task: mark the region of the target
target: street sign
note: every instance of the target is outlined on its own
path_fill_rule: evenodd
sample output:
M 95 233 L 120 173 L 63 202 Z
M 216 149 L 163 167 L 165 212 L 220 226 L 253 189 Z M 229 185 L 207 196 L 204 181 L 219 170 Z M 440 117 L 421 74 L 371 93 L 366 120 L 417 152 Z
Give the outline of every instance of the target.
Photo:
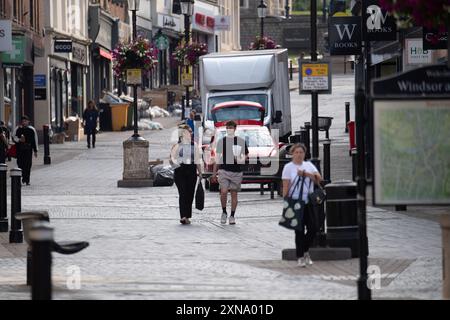
M 12 49 L 8 52 L 4 52 L 0 54 L 1 60 L 4 64 L 11 64 L 20 65 L 24 63 L 25 61 L 25 56 L 26 40 L 24 36 L 13 36 L 12 43 Z
M 36 75 L 34 75 L 34 86 L 40 88 L 45 88 L 46 86 L 46 75 L 38 74 Z
M 363 35 L 364 40 L 373 41 L 393 41 L 397 40 L 397 26 L 395 18 L 391 15 L 385 10 L 382 10 L 379 4 L 380 0 L 363 0 L 362 12 L 365 17 L 364 21 L 362 25 Z
M 229 31 L 230 29 L 231 21 L 231 17 L 229 16 L 215 16 L 215 30 L 218 31 Z
M 316 92 L 324 94 L 331 94 L 332 89 L 330 88 L 332 87 L 330 62 L 324 62 L 326 61 L 314 62 L 299 60 L 300 70 L 300 94 L 309 94 L 312 92 Z
M 170 45 L 169 39 L 168 37 L 162 34 L 155 39 L 155 41 L 156 47 L 160 50 L 165 50 L 169 48 L 169 43 Z
M 9 20 L 0 20 L 0 52 L 7 52 L 12 50 L 13 49 L 12 44 L 12 22 Z
M 46 100 L 47 98 L 47 89 L 45 88 L 35 88 L 35 100 Z
M 130 85 L 141 85 L 142 83 L 142 70 L 140 69 L 127 69 L 127 84 Z
M 55 40 L 54 43 L 54 52 L 57 53 L 72 53 L 73 47 L 73 45 L 72 40 Z
M 362 46 L 361 42 L 362 38 L 361 25 L 361 19 L 358 17 L 330 17 L 329 20 L 329 46 L 331 55 L 357 55 L 361 54 L 362 50 Z
M 390 77 L 378 80 L 372 82 L 373 135 L 374 139 L 373 153 L 374 157 L 374 179 L 373 198 L 376 205 L 450 205 L 450 159 L 449 155 L 450 117 L 450 70 L 443 64 L 419 68 Z
M 188 87 L 193 86 L 193 74 L 191 73 L 183 73 L 182 76 L 182 85 Z

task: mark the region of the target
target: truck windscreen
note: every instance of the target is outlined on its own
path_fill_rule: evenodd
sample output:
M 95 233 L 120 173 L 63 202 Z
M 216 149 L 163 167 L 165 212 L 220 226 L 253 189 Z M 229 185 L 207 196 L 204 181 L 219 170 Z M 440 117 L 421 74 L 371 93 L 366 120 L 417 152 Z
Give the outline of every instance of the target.
M 265 118 L 268 114 L 268 96 L 265 94 L 236 94 L 234 95 L 220 96 L 210 97 L 208 101 L 208 115 L 207 119 L 212 121 L 213 120 L 212 116 L 211 111 L 217 104 L 228 102 L 237 101 L 244 101 L 255 102 L 261 104 L 265 109 Z

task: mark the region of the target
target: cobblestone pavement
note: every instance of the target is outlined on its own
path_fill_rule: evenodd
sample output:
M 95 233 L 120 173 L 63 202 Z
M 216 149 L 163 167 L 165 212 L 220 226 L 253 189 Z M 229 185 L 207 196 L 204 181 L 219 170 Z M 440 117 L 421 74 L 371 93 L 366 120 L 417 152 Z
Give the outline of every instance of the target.
M 237 214 L 237 226 L 221 225 L 219 221 L 220 207 L 217 194 L 207 192 L 204 212 L 195 211 L 192 226 L 179 226 L 176 188 L 117 189 L 117 182 L 122 176 L 122 143 L 131 133 L 106 133 L 99 136 L 97 149 L 86 150 L 84 141 L 51 147 L 55 162 L 50 166 L 35 165 L 31 178 L 32 185 L 23 188 L 22 210 L 48 210 L 57 240 L 84 240 L 90 242 L 90 247 L 74 256 L 53 255 L 54 299 L 312 299 L 353 299 L 357 297 L 356 283 L 359 267 L 358 260 L 316 262 L 314 266 L 304 269 L 297 268 L 295 262 L 281 261 L 281 250 L 294 246 L 294 234 L 277 226 L 281 204 L 280 199 L 270 200 L 269 194 L 262 196 L 257 193 L 243 193 Z M 377 208 L 368 207 L 368 233 L 370 245 L 370 264 L 379 266 L 382 274 L 381 289 L 372 291 L 375 299 L 440 299 L 442 283 L 441 234 L 439 225 L 435 222 Z M 7 234 L 0 234 L 0 299 L 30 299 L 29 289 L 25 287 L 26 245 L 12 245 L 7 243 Z M 333 150 L 333 159 L 343 159 L 332 165 L 338 169 L 334 179 L 348 178 L 349 172 L 348 159 L 342 155 L 345 143 L 345 136 L 339 127 L 329 132 L 337 146 Z M 171 130 L 143 133 L 150 142 L 150 159 L 165 159 L 168 153 Z M 81 272 L 81 289 L 69 290 L 67 285 L 75 265 Z M 296 104 L 294 114 L 296 121 L 304 121 L 306 106 Z M 348 86 L 335 88 L 336 102 L 348 91 Z M 167 129 L 176 122 L 172 119 L 165 119 Z M 328 110 L 339 119 L 341 110 Z M 298 101 L 298 94 L 293 91 L 293 102 Z M 350 82 L 344 76 L 339 83 Z

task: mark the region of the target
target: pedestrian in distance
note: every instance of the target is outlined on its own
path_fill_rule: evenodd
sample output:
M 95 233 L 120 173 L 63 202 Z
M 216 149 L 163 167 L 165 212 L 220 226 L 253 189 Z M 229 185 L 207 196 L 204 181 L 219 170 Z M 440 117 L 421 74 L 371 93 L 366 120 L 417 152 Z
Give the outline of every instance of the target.
M 18 167 L 22 170 L 22 183 L 30 186 L 30 177 L 32 165 L 33 152 L 36 159 L 37 158 L 38 146 L 38 139 L 36 131 L 34 127 L 30 125 L 30 120 L 28 116 L 21 116 L 21 125 L 15 128 L 13 135 L 13 139 L 16 145 L 17 159 L 17 163 Z
M 6 163 L 6 159 L 7 155 L 6 155 L 9 145 L 10 134 L 8 129 L 3 121 L 0 121 L 0 163 Z
M 192 139 L 192 129 L 187 125 L 183 125 L 178 128 L 179 132 L 178 135 L 179 139 L 177 144 L 172 147 L 170 157 L 170 162 L 173 168 L 175 168 L 174 178 L 179 194 L 180 224 L 187 225 L 191 224 L 193 202 L 197 183 L 197 177 L 202 178 L 202 171 L 200 159 L 201 156 L 197 146 Z
M 284 166 L 282 175 L 283 185 L 283 198 L 290 197 L 297 200 L 301 198 L 305 202 L 306 206 L 304 209 L 303 219 L 300 230 L 295 230 L 296 253 L 298 260 L 298 266 L 303 267 L 313 264 L 309 253 L 309 249 L 313 242 L 316 234 L 317 227 L 315 223 L 313 207 L 309 200 L 309 196 L 314 190 L 314 184 L 318 184 L 322 181 L 322 177 L 316 167 L 310 161 L 305 161 L 306 149 L 305 145 L 300 143 L 292 146 L 290 150 L 292 157 L 292 161 Z M 303 194 L 300 195 L 301 186 L 298 184 L 294 185 L 299 177 L 303 186 Z M 305 236 L 305 226 L 307 231 Z
M 88 107 L 84 110 L 83 114 L 83 118 L 84 134 L 87 135 L 87 147 L 91 149 L 91 137 L 92 139 L 92 147 L 95 148 L 96 146 L 96 141 L 97 125 L 99 117 L 99 113 L 94 102 L 92 100 L 88 102 Z
M 217 141 L 216 150 L 216 160 L 214 166 L 212 179 L 219 183 L 221 203 L 222 207 L 221 224 L 226 224 L 228 218 L 227 207 L 228 193 L 231 192 L 231 214 L 229 218 L 229 225 L 235 225 L 236 223 L 235 215 L 238 204 L 238 193 L 240 192 L 243 179 L 243 165 L 247 162 L 249 151 L 246 141 L 236 135 L 237 124 L 233 121 L 229 121 L 226 125 L 227 132 L 226 136 Z

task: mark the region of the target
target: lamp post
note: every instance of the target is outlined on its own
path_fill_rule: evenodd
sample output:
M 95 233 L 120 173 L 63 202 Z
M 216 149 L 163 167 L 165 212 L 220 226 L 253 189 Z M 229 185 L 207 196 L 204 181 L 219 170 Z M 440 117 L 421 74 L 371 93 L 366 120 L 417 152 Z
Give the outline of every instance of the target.
M 261 20 L 261 31 L 260 35 L 262 39 L 264 36 L 264 20 L 266 17 L 267 11 L 267 7 L 266 3 L 262 0 L 260 2 L 260 3 L 257 8 L 258 16 Z
M 137 11 L 139 11 L 140 1 L 141 0 L 128 0 L 128 2 L 129 10 L 132 11 L 132 39 L 134 42 L 137 38 Z M 138 131 L 138 119 L 137 96 L 137 85 L 133 85 L 133 99 L 134 121 L 134 133 L 132 137 L 132 139 L 136 140 L 140 140 L 142 139 L 139 134 Z
M 187 46 L 190 42 L 190 19 L 194 12 L 194 0 L 182 0 L 180 1 L 181 7 L 181 11 L 184 16 L 185 38 L 185 45 Z M 189 108 L 190 104 L 190 94 L 189 89 L 190 89 L 189 85 L 186 85 L 186 101 L 184 105 L 183 103 L 181 119 L 185 121 L 185 116 L 186 108 Z M 189 65 L 186 65 L 186 74 L 189 74 Z
M 138 78 L 132 81 L 128 78 L 126 82 L 133 83 L 134 93 L 133 91 L 134 99 L 133 105 L 134 113 L 134 133 L 132 137 L 123 142 L 124 162 L 123 179 L 118 182 L 118 188 L 131 188 L 152 187 L 154 182 L 150 179 L 149 166 L 149 142 L 139 135 L 138 130 L 137 86 L 141 83 L 138 71 L 137 75 L 130 71 L 131 78 Z M 133 41 L 137 40 L 137 19 L 136 15 L 139 8 L 140 0 L 128 0 L 129 9 L 132 13 Z M 140 65 L 137 69 L 143 69 Z

